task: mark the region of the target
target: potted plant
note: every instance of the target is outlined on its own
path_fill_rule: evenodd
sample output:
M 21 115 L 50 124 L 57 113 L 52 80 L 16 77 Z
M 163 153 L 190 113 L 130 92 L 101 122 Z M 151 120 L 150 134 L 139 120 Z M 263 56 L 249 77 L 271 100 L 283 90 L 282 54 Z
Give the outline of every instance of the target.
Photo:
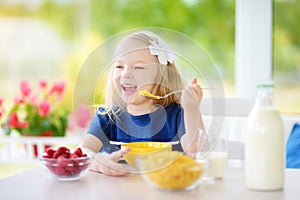
M 6 119 L 2 122 L 2 127 L 7 135 L 10 135 L 13 130 L 17 131 L 22 136 L 39 136 L 60 137 L 65 136 L 68 123 L 68 119 L 69 111 L 61 106 L 61 102 L 65 88 L 65 82 L 61 82 L 50 84 L 46 80 L 41 80 L 35 90 L 31 86 L 28 81 L 25 80 L 20 83 L 20 94 L 15 96 L 13 104 L 6 114 Z M 0 99 L 0 117 L 4 115 L 3 99 Z M 36 157 L 37 155 L 37 147 L 34 145 L 34 151 Z

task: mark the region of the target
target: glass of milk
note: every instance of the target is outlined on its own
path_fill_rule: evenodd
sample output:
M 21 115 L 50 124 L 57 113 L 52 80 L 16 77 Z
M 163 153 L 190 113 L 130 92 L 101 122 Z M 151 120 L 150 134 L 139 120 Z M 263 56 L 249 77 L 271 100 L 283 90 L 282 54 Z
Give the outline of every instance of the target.
M 209 182 L 213 183 L 217 180 L 222 180 L 226 170 L 227 166 L 228 153 L 227 150 L 227 139 L 225 131 L 221 131 L 219 134 L 211 132 L 212 133 L 207 133 L 205 130 L 201 129 L 198 132 L 199 137 L 203 144 L 199 144 L 199 150 L 197 156 L 198 158 L 203 157 L 207 157 L 209 161 L 208 163 L 208 167 L 205 172 L 203 176 L 203 180 Z

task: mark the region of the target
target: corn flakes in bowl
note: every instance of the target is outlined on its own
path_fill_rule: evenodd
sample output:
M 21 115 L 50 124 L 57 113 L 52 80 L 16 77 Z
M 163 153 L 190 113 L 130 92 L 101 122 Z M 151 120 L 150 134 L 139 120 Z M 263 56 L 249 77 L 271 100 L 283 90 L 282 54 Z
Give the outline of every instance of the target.
M 137 159 L 137 166 L 141 174 L 145 181 L 156 188 L 166 190 L 191 190 L 197 187 L 201 180 L 202 175 L 207 167 L 207 162 L 205 159 L 201 160 L 196 160 L 182 153 L 175 151 L 169 152 L 159 152 L 155 154 L 152 154 L 144 158 Z

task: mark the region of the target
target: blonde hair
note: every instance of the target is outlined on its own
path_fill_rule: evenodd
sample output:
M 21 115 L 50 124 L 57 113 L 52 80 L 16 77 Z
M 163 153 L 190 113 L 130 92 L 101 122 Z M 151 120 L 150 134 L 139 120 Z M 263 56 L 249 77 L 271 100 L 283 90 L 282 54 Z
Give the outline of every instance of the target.
M 113 57 L 115 58 L 128 53 L 143 49 L 148 49 L 151 44 L 150 41 L 158 41 L 166 50 L 171 52 L 171 48 L 157 35 L 152 32 L 148 31 L 137 31 L 139 32 L 134 32 L 125 37 L 117 44 Z M 158 74 L 154 88 L 152 92 L 156 95 L 162 96 L 170 92 L 184 88 L 183 82 L 180 75 L 178 70 L 174 62 L 166 65 L 159 64 L 158 70 Z M 113 66 L 109 73 L 107 78 L 106 93 L 105 103 L 109 110 L 114 113 L 122 110 L 126 105 L 124 101 L 120 98 L 115 89 L 113 85 Z M 180 98 L 175 95 L 170 95 L 169 97 L 161 100 L 151 100 L 153 105 L 158 104 L 165 107 L 172 103 L 180 104 Z

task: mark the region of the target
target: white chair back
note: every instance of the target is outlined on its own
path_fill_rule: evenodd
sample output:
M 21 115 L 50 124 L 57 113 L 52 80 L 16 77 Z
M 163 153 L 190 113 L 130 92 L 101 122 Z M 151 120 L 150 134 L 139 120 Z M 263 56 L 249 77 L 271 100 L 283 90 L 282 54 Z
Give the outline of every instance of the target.
M 246 99 L 236 98 L 228 98 L 215 97 L 211 98 L 204 98 L 201 103 L 201 107 L 200 105 L 202 115 L 208 115 L 232 117 L 247 117 L 249 114 L 252 108 L 254 103 L 251 101 Z
M 224 131 L 227 136 L 228 140 L 228 151 L 229 165 L 239 167 L 243 165 L 244 155 L 245 131 L 248 116 L 255 102 L 246 99 L 234 98 L 220 98 L 213 97 L 211 98 L 204 98 L 201 103 L 200 109 L 206 129 L 208 130 L 208 135 L 210 131 L 216 132 L 214 131 L 220 132 Z

